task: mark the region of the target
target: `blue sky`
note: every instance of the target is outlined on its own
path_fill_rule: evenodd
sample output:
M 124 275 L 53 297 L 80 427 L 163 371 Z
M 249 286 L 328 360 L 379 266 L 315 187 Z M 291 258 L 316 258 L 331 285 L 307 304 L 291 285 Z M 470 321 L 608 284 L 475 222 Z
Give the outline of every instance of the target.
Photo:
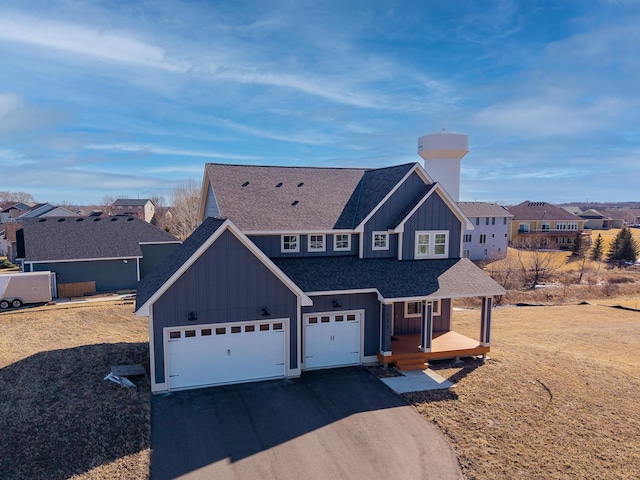
M 98 204 L 104 195 L 139 197 L 168 194 L 176 183 L 189 177 L 201 182 L 205 162 L 282 165 L 379 167 L 421 160 L 416 153 L 417 137 L 443 129 L 470 136 L 470 152 L 462 161 L 461 200 L 496 201 L 509 205 L 523 201 L 640 201 L 640 1 L 415 1 L 160 1 L 0 1 L 0 190 L 27 191 L 40 201 Z

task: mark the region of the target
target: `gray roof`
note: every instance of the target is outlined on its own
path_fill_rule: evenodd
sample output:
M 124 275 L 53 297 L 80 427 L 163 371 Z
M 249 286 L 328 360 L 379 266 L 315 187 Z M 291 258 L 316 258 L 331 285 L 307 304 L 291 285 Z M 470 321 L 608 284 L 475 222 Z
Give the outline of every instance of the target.
M 177 239 L 163 230 L 135 217 L 80 217 L 76 218 L 62 217 L 23 219 L 25 251 L 26 261 L 51 261 L 102 258 L 121 258 L 142 257 L 139 243 L 155 243 L 178 242 Z
M 377 169 L 294 167 L 226 165 L 222 164 L 206 164 L 205 171 L 214 190 L 220 216 L 228 218 L 243 231 L 296 231 L 344 229 L 354 229 L 416 164 L 409 164 Z
M 547 202 L 536 202 L 526 201 L 517 205 L 509 207 L 508 211 L 514 215 L 513 219 L 519 221 L 534 221 L 539 220 L 562 221 L 571 221 L 582 220 L 581 218 L 567 211 L 562 208 Z
M 505 293 L 504 289 L 468 259 L 461 259 L 400 261 L 396 259 L 362 259 L 352 256 L 339 257 L 281 258 L 271 259 L 283 272 L 306 293 L 312 292 L 377 289 L 385 299 L 422 297 L 433 295 L 440 298 L 500 295 Z
M 147 204 L 151 200 L 147 199 L 117 199 L 113 202 L 112 206 L 143 206 Z
M 471 218 L 484 217 L 506 217 L 510 218 L 514 216 L 504 207 L 496 203 L 482 202 L 458 202 L 459 206 L 466 216 Z
M 219 229 L 226 219 L 214 218 L 211 217 L 204 220 L 202 224 L 162 263 L 148 275 L 142 278 L 137 288 L 136 301 L 136 310 L 140 308 L 183 264 L 187 262 L 198 249 Z

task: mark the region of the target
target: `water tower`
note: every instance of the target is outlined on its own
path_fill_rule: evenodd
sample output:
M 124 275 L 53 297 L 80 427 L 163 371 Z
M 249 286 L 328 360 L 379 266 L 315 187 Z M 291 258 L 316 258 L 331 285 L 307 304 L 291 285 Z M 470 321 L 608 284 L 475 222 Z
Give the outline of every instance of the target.
M 423 136 L 418 139 L 418 153 L 424 160 L 426 170 L 431 177 L 442 185 L 447 192 L 455 201 L 459 201 L 461 160 L 468 152 L 469 143 L 467 135 L 449 133 L 444 130 L 440 132 Z

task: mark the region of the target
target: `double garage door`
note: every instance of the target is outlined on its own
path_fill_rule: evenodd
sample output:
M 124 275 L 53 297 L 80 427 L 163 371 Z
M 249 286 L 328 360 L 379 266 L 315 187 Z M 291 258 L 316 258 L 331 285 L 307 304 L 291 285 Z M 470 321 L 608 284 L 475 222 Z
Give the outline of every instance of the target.
M 326 313 L 309 314 L 304 316 L 305 327 L 304 331 L 305 339 L 305 366 L 307 370 L 360 364 L 361 312 L 330 312 Z
M 282 319 L 268 322 L 250 323 L 217 324 L 187 328 L 167 329 L 165 340 L 169 381 L 169 388 L 173 390 L 202 386 L 235 383 L 281 377 L 285 376 L 286 340 L 285 329 L 288 328 L 288 320 Z

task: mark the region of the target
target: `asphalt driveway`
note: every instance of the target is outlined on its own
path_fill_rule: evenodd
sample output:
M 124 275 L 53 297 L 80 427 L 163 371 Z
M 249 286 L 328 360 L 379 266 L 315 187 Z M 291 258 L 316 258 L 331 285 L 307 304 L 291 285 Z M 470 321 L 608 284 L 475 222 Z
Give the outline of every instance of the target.
M 461 473 L 453 450 L 437 430 L 394 393 L 363 368 L 349 368 L 304 373 L 300 379 L 272 381 L 196 390 L 154 396 L 152 402 L 152 443 L 151 480 L 176 478 L 199 479 L 276 479 L 280 480 L 321 479 L 461 479 Z

